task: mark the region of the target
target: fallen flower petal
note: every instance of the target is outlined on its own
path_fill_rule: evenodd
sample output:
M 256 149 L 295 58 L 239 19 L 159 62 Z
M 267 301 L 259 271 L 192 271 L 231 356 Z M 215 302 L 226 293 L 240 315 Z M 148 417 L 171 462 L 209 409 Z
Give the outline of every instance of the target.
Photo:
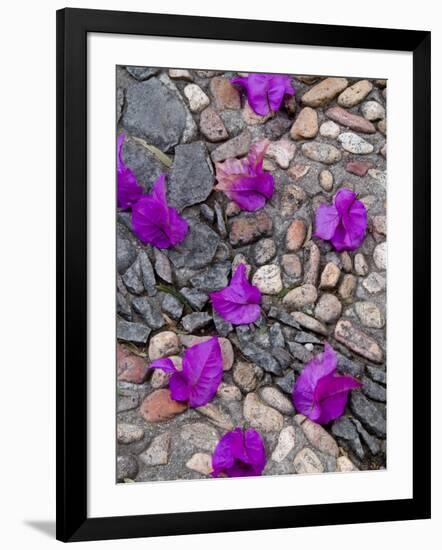
M 261 314 L 261 310 L 260 306 L 262 297 L 259 289 L 248 282 L 246 274 L 246 265 L 240 264 L 237 268 L 231 280 L 230 285 L 219 291 L 213 292 L 209 294 L 214 309 L 223 319 L 236 325 L 247 324 L 257 321 Z
M 216 177 L 218 182 L 214 189 L 223 192 L 242 209 L 248 211 L 253 211 L 257 210 L 265 205 L 266 201 L 272 197 L 274 190 L 274 179 L 271 174 L 263 171 L 263 161 L 265 153 L 270 142 L 267 140 L 262 140 L 251 147 L 249 151 L 248 156 L 242 159 L 229 159 L 220 163 L 215 163 L 216 169 Z
M 117 143 L 117 203 L 118 207 L 125 210 L 131 208 L 140 198 L 143 194 L 144 190 L 139 184 L 135 175 L 125 164 L 122 157 L 122 149 L 125 138 L 125 133 L 123 132 L 118 136 Z
M 214 396 L 221 382 L 223 371 L 223 363 L 220 345 L 217 336 L 206 341 L 191 347 L 186 350 L 183 359 L 183 367 L 182 371 L 178 371 L 170 358 L 164 358 L 156 360 L 149 365 L 149 368 L 159 368 L 167 373 L 172 374 L 169 384 L 171 394 L 171 398 L 177 401 L 187 401 L 190 407 L 198 407 L 206 405 Z
M 361 387 L 361 383 L 353 377 L 340 375 L 336 373 L 337 361 L 336 354 L 332 347 L 326 342 L 324 346 L 324 352 L 317 355 L 306 364 L 295 384 L 292 396 L 294 406 L 297 411 L 319 424 L 325 424 L 339 417 L 343 414 L 347 402 L 349 391 Z
M 151 194 L 141 197 L 138 201 L 132 208 L 132 221 L 134 232 L 141 241 L 151 244 L 157 248 L 169 248 L 183 241 L 187 234 L 188 230 L 188 224 L 186 220 L 180 216 L 176 209 L 168 206 L 165 189 L 165 176 L 163 173 L 155 182 Z
M 212 458 L 212 477 L 233 477 L 256 476 L 261 475 L 266 463 L 266 454 L 263 440 L 260 434 L 253 429 L 248 429 L 244 432 L 239 428 L 236 429 L 224 435 L 218 443 L 214 451 Z
M 232 84 L 240 86 L 246 91 L 249 104 L 255 113 L 262 116 L 266 116 L 271 112 L 275 112 L 279 110 L 285 97 L 290 97 L 295 94 L 295 90 L 292 85 L 290 77 L 286 75 L 270 74 L 262 74 L 252 73 L 245 77 L 237 77 L 230 80 Z
M 315 227 L 315 236 L 331 242 L 331 243 L 337 251 L 356 250 L 362 243 L 365 237 L 367 226 L 367 212 L 364 204 L 360 201 L 356 199 L 356 194 L 352 191 L 348 189 L 340 189 L 335 196 L 333 205 L 320 205 L 316 212 Z

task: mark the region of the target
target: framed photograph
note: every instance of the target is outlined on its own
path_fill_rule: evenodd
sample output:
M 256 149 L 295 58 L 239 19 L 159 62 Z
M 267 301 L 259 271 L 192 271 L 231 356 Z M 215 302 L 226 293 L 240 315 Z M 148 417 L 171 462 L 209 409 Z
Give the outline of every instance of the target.
M 430 32 L 72 9 L 57 11 L 57 539 L 74 541 L 430 518 Z

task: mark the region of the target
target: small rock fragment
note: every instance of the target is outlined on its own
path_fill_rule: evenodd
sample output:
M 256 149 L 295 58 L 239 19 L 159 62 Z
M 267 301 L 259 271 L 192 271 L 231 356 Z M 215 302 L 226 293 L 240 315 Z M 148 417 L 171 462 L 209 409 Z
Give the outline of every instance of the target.
M 336 295 L 325 293 L 321 295 L 315 308 L 315 317 L 322 321 L 327 323 L 331 323 L 335 321 L 340 317 L 342 310 L 342 306 Z
M 294 252 L 298 251 L 302 246 L 305 240 L 307 232 L 307 228 L 305 222 L 301 219 L 295 219 L 290 225 L 287 231 L 286 238 L 286 246 L 289 251 Z
M 278 442 L 270 458 L 275 462 L 280 463 L 287 457 L 291 450 L 295 447 L 296 439 L 296 432 L 293 426 L 289 426 L 281 430 L 278 438 Z
M 186 403 L 176 401 L 171 398 L 169 389 L 157 389 L 146 397 L 140 407 L 140 413 L 147 422 L 154 423 L 168 420 L 183 412 L 188 408 Z
M 332 190 L 333 186 L 333 174 L 328 170 L 322 170 L 320 173 L 319 177 L 319 181 L 320 185 L 324 190 L 328 192 Z
M 350 321 L 341 319 L 336 325 L 334 335 L 337 340 L 356 353 L 376 363 L 382 362 L 383 358 L 383 354 L 382 350 L 376 341 L 357 327 Z
M 180 344 L 177 336 L 174 332 L 170 331 L 164 331 L 155 335 L 151 338 L 148 351 L 149 359 L 152 361 L 160 358 L 178 354 L 180 350 Z
M 328 262 L 324 268 L 321 275 L 319 287 L 321 289 L 331 289 L 335 288 L 339 280 L 341 272 L 338 266 L 332 262 Z
M 163 465 L 168 463 L 170 442 L 171 437 L 169 432 L 162 433 L 164 434 L 159 435 L 153 439 L 148 449 L 139 455 L 139 458 L 144 465 L 149 466 L 154 466 Z
M 327 104 L 331 101 L 348 86 L 348 81 L 344 78 L 328 77 L 323 80 L 314 86 L 303 95 L 301 99 L 302 103 L 311 107 L 321 107 Z
M 213 470 L 212 465 L 212 459 L 211 455 L 204 453 L 196 453 L 186 462 L 186 467 L 203 475 L 209 476 Z
M 349 108 L 353 107 L 363 101 L 373 88 L 373 84 L 367 80 L 360 80 L 355 83 L 351 86 L 347 88 L 338 96 L 337 103 L 342 107 Z
M 243 413 L 245 418 L 253 428 L 267 432 L 281 431 L 283 424 L 283 416 L 277 411 L 261 402 L 255 393 L 248 393 L 244 401 Z
M 312 450 L 305 446 L 296 456 L 294 460 L 294 464 L 295 470 L 297 474 L 311 474 L 320 473 L 324 472 L 324 467 L 323 465 L 317 456 Z
M 189 107 L 192 112 L 199 112 L 209 105 L 210 101 L 208 97 L 198 85 L 194 84 L 188 84 L 184 89 L 184 93 L 189 103 Z
M 279 293 L 282 289 L 282 282 L 281 278 L 280 267 L 275 264 L 268 264 L 270 265 L 265 265 L 259 268 L 254 275 L 252 280 L 252 284 L 259 288 L 259 289 L 263 294 L 274 295 Z
M 295 140 L 306 139 L 314 138 L 318 132 L 318 118 L 317 114 L 315 110 L 309 107 L 304 107 L 300 112 L 293 125 L 290 131 L 291 138 Z

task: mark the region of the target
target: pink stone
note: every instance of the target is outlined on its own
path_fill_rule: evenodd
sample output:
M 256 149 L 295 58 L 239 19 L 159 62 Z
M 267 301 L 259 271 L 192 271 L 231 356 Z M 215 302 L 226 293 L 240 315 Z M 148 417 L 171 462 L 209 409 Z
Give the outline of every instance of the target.
M 134 383 L 139 384 L 143 383 L 145 379 L 147 371 L 146 366 L 146 360 L 131 353 L 119 344 L 117 346 L 117 376 L 119 381 Z
M 368 133 L 375 133 L 376 129 L 372 123 L 361 116 L 352 113 L 338 106 L 330 108 L 325 112 L 326 116 L 332 120 L 357 132 Z
M 187 404 L 185 403 L 176 401 L 171 398 L 169 389 L 159 389 L 148 395 L 144 400 L 140 408 L 140 414 L 144 417 L 147 422 L 159 422 L 168 420 L 173 418 L 187 409 Z
M 369 162 L 363 161 L 349 161 L 346 166 L 346 170 L 350 173 L 354 174 L 361 177 L 365 176 L 369 169 L 373 167 L 373 164 Z

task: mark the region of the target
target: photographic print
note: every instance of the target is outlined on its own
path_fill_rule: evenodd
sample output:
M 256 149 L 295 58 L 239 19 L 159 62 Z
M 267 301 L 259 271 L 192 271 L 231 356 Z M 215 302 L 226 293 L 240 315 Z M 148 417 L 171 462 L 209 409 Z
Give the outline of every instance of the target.
M 387 80 L 339 75 L 260 74 L 252 72 L 116 66 L 116 297 L 117 417 L 116 482 L 121 483 L 207 479 L 225 477 L 318 474 L 386 469 L 387 465 L 386 306 Z

